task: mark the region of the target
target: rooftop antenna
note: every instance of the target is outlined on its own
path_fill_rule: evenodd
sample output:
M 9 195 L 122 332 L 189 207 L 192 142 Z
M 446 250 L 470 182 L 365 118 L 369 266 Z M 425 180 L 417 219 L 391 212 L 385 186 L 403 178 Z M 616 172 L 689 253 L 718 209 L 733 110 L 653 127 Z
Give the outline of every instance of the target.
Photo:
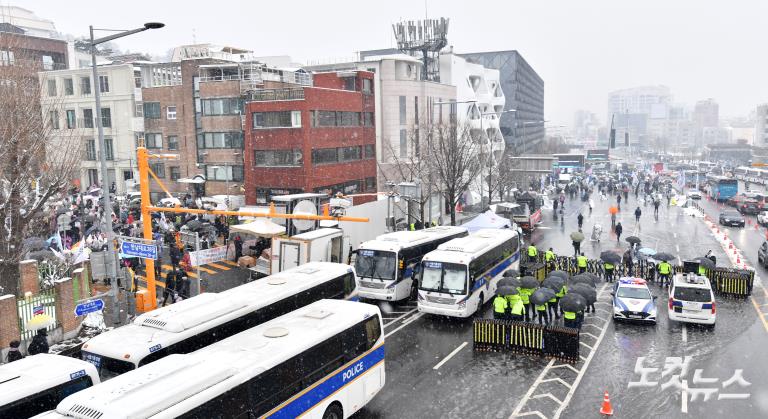
M 402 21 L 393 25 L 393 29 L 398 48 L 401 51 L 422 60 L 422 80 L 436 81 L 440 81 L 439 68 L 439 51 L 447 45 L 447 33 L 449 22 L 449 18 L 440 18 L 438 19 L 426 19 L 422 21 Z

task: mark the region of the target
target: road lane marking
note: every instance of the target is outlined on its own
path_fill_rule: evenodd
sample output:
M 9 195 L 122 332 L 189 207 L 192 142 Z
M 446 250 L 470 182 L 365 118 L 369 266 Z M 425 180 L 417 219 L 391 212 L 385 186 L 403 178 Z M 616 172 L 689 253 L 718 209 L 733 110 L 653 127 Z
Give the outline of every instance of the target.
M 534 382 L 530 387 L 513 412 L 510 418 L 521 416 L 520 411 L 526 402 L 531 398 L 532 394 L 536 389 L 539 384 L 543 381 L 543 377 L 547 374 L 548 370 L 554 365 L 555 359 L 551 359 Z M 544 417 L 543 415 L 539 414 L 540 416 Z
M 236 262 L 228 260 L 223 260 L 219 262 L 221 262 L 229 265 L 235 267 L 239 267 L 239 266 Z
M 680 251 L 680 248 L 678 244 L 676 244 L 676 250 L 679 254 Z
M 437 370 L 466 346 L 468 344 L 467 340 L 460 345 L 456 348 L 441 361 L 438 364 L 433 367 L 433 370 Z
M 761 320 L 766 331 L 767 333 L 768 331 L 768 320 L 766 319 L 766 315 L 760 309 L 757 303 L 754 298 L 755 297 L 751 297 L 752 302 L 758 314 L 758 315 Z
M 685 323 L 683 323 L 682 326 L 682 341 L 683 343 L 687 343 L 688 334 L 687 333 L 687 328 Z
M 688 387 L 687 380 L 682 380 L 682 387 L 681 408 L 681 412 L 684 413 L 688 413 L 687 402 L 688 391 L 687 393 Z
M 398 317 L 393 321 L 385 325 L 384 324 L 384 328 L 392 324 L 414 312 L 418 310 L 415 308 L 412 310 L 411 310 L 404 314 Z
M 385 333 L 385 338 L 387 338 L 412 323 L 419 319 L 423 314 L 424 313 L 419 313 L 402 322 L 402 324 L 398 327 L 386 334 Z
M 216 268 L 218 269 L 225 270 L 225 271 L 230 269 L 230 267 L 215 263 L 208 263 L 207 266 L 211 266 Z

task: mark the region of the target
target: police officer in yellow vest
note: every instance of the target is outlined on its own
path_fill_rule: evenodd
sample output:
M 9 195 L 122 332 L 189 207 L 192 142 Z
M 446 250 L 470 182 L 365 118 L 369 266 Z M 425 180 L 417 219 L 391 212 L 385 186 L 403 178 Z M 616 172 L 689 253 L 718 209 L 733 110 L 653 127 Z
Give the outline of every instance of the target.
M 524 316 L 525 312 L 525 308 L 523 303 L 519 294 L 516 294 L 507 296 L 510 308 L 510 319 L 514 321 L 523 321 Z
M 527 250 L 529 262 L 535 262 L 538 254 L 538 251 L 533 242 L 532 241 Z
M 507 298 L 501 295 L 497 295 L 493 300 L 494 314 L 494 319 L 498 319 L 503 320 L 507 318 L 507 315 L 506 315 L 508 307 L 509 307 Z
M 546 267 L 548 272 L 552 270 L 553 270 L 556 256 L 554 252 L 552 247 L 550 247 L 545 253 L 545 261 Z
M 606 282 L 613 282 L 614 265 L 610 263 L 606 262 L 604 264 L 604 268 L 605 278 Z
M 583 273 L 586 272 L 588 260 L 584 255 L 582 251 L 578 256 L 577 259 L 577 264 L 579 271 L 579 273 Z
M 549 325 L 549 318 L 547 312 L 547 303 L 540 305 L 535 305 L 535 310 L 538 316 L 538 323 L 540 324 L 544 324 Z
M 567 286 L 564 284 L 559 291 L 555 293 L 558 303 L 560 299 L 566 295 L 567 291 Z
M 658 270 L 660 278 L 661 286 L 664 286 L 665 280 L 668 287 L 671 280 L 669 276 L 671 272 L 672 268 L 670 264 L 666 261 L 661 261 L 658 266 Z
M 525 308 L 524 319 L 526 322 L 532 320 L 529 317 L 529 312 L 532 316 L 534 314 L 531 312 L 530 295 L 532 294 L 532 290 L 528 288 L 524 288 L 520 287 L 518 289 L 521 300 Z
M 702 276 L 706 276 L 707 271 L 706 267 L 705 267 L 701 264 L 699 264 L 698 270 L 698 274 Z
M 577 315 L 575 312 L 569 311 L 563 311 L 564 322 L 564 326 L 567 327 L 573 328 L 577 328 Z

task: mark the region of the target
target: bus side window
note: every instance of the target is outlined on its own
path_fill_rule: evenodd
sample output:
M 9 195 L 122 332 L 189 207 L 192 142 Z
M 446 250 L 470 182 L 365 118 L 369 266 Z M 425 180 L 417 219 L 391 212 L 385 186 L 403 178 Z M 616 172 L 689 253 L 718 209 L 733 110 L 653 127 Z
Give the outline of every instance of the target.
M 90 376 L 84 376 L 79 378 L 60 385 L 58 389 L 60 396 L 60 400 L 79 391 L 83 390 L 93 385 L 93 383 Z

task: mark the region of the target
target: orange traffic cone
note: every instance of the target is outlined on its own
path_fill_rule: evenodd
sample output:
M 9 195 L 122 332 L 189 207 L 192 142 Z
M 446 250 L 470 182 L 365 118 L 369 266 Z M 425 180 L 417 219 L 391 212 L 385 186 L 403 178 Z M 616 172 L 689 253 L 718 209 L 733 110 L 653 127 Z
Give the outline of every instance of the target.
M 607 391 L 605 391 L 604 396 L 604 398 L 600 412 L 602 415 L 606 415 L 610 416 L 613 415 L 614 411 L 612 405 L 610 401 L 609 396 Z
M 740 257 L 737 256 L 737 260 L 736 263 L 737 265 L 741 264 Z

